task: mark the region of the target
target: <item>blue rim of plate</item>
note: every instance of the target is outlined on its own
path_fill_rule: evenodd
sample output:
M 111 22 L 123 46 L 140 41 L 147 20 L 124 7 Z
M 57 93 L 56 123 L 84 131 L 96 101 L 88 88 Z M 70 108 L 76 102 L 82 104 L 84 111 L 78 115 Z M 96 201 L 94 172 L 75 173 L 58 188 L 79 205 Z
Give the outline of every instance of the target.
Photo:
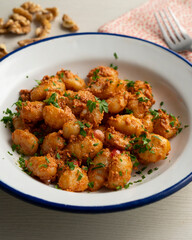
M 38 205 L 43 207 L 72 212 L 79 213 L 102 213 L 120 211 L 131 209 L 149 204 L 160 200 L 174 193 L 184 187 L 192 181 L 192 172 L 183 179 L 165 190 L 151 196 L 141 199 L 133 201 L 115 205 L 101 206 L 93 206 L 89 207 L 83 206 L 77 206 L 55 203 L 51 202 L 35 197 L 29 195 L 19 191 L 0 181 L 0 187 L 5 191 L 14 196 L 30 203 Z M 23 49 L 42 42 L 52 40 L 58 38 L 83 35 L 103 35 L 114 36 L 132 39 L 145 42 L 149 44 L 154 45 L 174 55 L 182 60 L 192 67 L 192 64 L 187 60 L 181 56 L 177 53 L 169 49 L 147 40 L 142 39 L 130 36 L 119 34 L 110 33 L 88 32 L 84 32 L 80 33 L 76 33 L 60 35 L 51 37 L 37 41 L 28 45 L 15 50 L 8 54 L 4 57 L 0 59 L 0 63 L 11 55 Z

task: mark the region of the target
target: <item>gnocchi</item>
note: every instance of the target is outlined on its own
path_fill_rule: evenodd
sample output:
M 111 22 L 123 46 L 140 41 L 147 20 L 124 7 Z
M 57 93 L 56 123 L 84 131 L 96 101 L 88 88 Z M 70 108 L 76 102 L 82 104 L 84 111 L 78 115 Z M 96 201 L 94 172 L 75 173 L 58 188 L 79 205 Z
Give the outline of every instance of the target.
M 77 75 L 68 70 L 62 69 L 52 76 L 44 76 L 32 90 L 20 90 L 20 98 L 16 105 L 16 110 L 14 114 L 8 108 L 5 114 L 10 114 L 9 118 L 3 118 L 4 123 L 10 126 L 12 133 L 12 141 L 15 148 L 20 154 L 28 156 L 22 166 L 32 176 L 47 184 L 51 183 L 64 191 L 81 192 L 88 190 L 92 192 L 105 187 L 111 190 L 117 190 L 125 188 L 129 185 L 133 169 L 137 169 L 138 164 L 146 165 L 166 159 L 171 149 L 169 139 L 177 134 L 181 125 L 178 118 L 162 109 L 152 110 L 151 108 L 155 102 L 150 84 L 141 80 L 133 81 L 119 79 L 118 72 L 111 67 L 99 66 L 88 72 L 88 83 Z

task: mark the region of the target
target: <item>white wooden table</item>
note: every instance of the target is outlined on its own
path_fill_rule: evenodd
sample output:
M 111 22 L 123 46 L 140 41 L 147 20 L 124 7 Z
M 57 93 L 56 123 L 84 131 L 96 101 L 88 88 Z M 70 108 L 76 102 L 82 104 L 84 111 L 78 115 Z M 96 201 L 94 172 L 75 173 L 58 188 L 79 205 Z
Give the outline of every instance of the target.
M 156 203 L 136 209 L 122 212 L 94 215 L 78 214 L 62 212 L 47 209 L 32 205 L 16 198 L 0 190 L 0 240 L 20 240 L 27 239 L 34 240 L 65 239 L 74 240 L 89 239 L 93 240 L 98 239 L 112 240 L 118 239 L 125 240 L 129 239 L 142 240 L 188 240 L 192 239 L 192 183 L 173 195 Z M 48 0 L 40 0 L 37 2 L 44 7 L 53 6 L 57 6 L 60 10 L 60 15 L 53 25 L 53 27 L 49 36 L 66 33 L 58 25 L 63 13 L 67 13 L 78 23 L 81 32 L 96 31 L 103 24 L 140 5 L 147 0 L 56 0 L 52 1 Z M 0 17 L 7 18 L 13 8 L 18 6 L 25 1 L 19 0 L 0 0 Z M 9 52 L 13 50 L 17 47 L 17 41 L 26 38 L 22 36 L 12 38 L 0 36 L 0 43 L 6 43 Z M 33 30 L 29 36 L 33 36 L 34 32 Z

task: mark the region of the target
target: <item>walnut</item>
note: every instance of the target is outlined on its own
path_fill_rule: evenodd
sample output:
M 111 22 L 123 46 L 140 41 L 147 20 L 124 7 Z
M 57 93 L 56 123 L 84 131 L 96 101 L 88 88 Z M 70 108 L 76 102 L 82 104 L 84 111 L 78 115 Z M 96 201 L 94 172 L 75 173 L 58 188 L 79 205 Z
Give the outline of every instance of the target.
M 31 22 L 32 20 L 32 16 L 29 12 L 29 11 L 22 8 L 15 8 L 14 7 L 13 12 L 25 17 L 26 18 Z
M 22 25 L 18 22 L 20 21 L 14 21 L 13 24 L 11 24 L 8 28 L 8 32 L 10 32 L 16 34 L 26 34 L 30 32 L 31 28 L 31 27 L 30 25 L 24 26 L 20 26 Z
M 41 26 L 36 29 L 36 36 L 40 38 L 44 38 L 50 31 L 51 27 L 51 23 L 49 22 L 53 21 L 56 16 L 57 16 L 58 12 L 57 8 L 49 8 L 47 9 L 42 11 L 41 13 L 37 14 L 36 15 L 36 19 L 39 23 L 40 21 Z
M 13 24 L 14 21 L 11 19 L 7 19 L 9 20 L 5 23 L 1 25 L 0 30 L 0 34 L 8 33 L 9 32 L 8 29 L 11 24 Z
M 29 26 L 30 25 L 30 21 L 25 17 L 21 15 L 14 13 L 13 16 L 12 14 L 10 18 L 14 20 L 14 21 L 18 21 L 19 22 L 21 26 Z
M 6 28 L 4 26 L 4 21 L 1 17 L 0 19 L 0 34 L 3 34 L 8 32 Z
M 43 23 L 41 22 L 45 19 L 49 21 L 53 21 L 54 18 L 52 13 L 50 12 L 46 12 L 48 11 L 44 12 L 40 13 L 42 14 L 37 14 L 36 16 L 36 20 L 41 23 Z
M 1 17 L 0 19 L 0 28 L 3 26 L 4 22 L 4 21 Z
M 0 26 L 0 34 L 4 34 L 9 32 L 8 31 L 6 28 L 1 28 Z
M 36 36 L 40 38 L 44 38 L 50 31 L 51 27 L 51 23 L 45 18 L 44 20 L 43 18 L 41 22 L 42 26 L 38 27 L 36 30 Z
M 41 40 L 41 38 L 30 38 L 32 39 L 27 39 L 19 41 L 18 44 L 18 45 L 23 46 L 25 46 L 31 43 L 35 42 L 39 40 Z
M 54 7 L 52 8 L 48 8 L 44 9 L 46 10 L 51 13 L 52 13 L 53 17 L 54 18 L 58 16 L 59 12 L 58 8 Z
M 1 58 L 8 54 L 7 49 L 6 51 L 6 46 L 4 44 L 0 44 L 0 58 Z
M 42 7 L 38 4 L 36 4 L 32 2 L 28 1 L 30 2 L 26 2 L 21 5 L 22 8 L 29 11 L 29 13 L 33 14 L 38 12 L 41 11 L 42 11 Z
M 62 18 L 63 22 L 63 27 L 69 30 L 70 31 L 75 32 L 79 30 L 79 27 L 77 25 L 68 15 L 64 14 Z

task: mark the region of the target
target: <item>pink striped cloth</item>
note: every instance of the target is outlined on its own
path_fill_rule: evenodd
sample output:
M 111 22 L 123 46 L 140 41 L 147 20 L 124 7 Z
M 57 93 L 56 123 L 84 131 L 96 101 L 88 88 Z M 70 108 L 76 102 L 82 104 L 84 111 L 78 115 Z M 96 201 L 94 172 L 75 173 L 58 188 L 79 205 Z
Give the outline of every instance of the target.
M 192 0 L 150 0 L 143 5 L 133 10 L 106 24 L 100 27 L 98 31 L 101 32 L 114 33 L 127 35 L 136 37 L 151 41 L 161 45 L 167 47 L 166 43 L 164 41 L 158 25 L 154 16 L 154 12 L 160 10 L 169 6 L 172 10 L 176 16 L 183 27 L 187 30 L 188 34 L 192 37 Z M 188 60 L 192 62 L 192 52 L 182 52 L 181 55 Z

